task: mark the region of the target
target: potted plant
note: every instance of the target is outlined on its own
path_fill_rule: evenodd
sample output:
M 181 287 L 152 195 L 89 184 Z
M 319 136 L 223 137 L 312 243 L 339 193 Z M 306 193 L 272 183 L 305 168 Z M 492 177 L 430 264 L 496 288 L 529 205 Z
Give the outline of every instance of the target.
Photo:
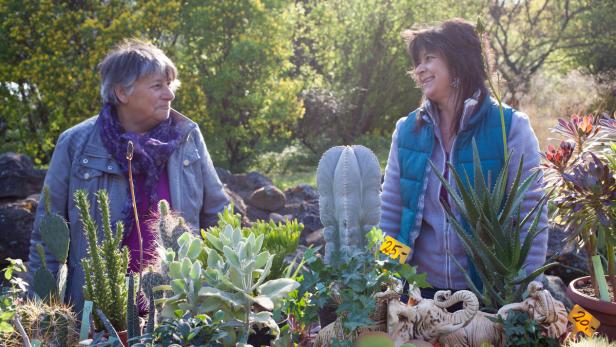
M 614 203 L 616 199 L 616 144 L 613 139 L 616 134 L 616 120 L 612 117 L 587 115 L 583 116 L 573 115 L 569 120 L 559 119 L 558 125 L 552 130 L 564 137 L 557 148 L 550 145 L 546 153 L 544 166 L 548 185 L 553 187 L 551 201 L 555 208 L 553 220 L 562 225 L 568 235 L 566 241 L 586 251 L 590 275 L 573 280 L 568 286 L 567 295 L 573 302 L 583 307 L 602 323 L 598 331 L 605 334 L 611 339 L 616 339 L 616 301 L 613 294 L 616 289 L 616 267 L 614 253 L 616 242 L 616 207 Z M 605 276 L 601 252 L 604 254 L 607 265 L 607 276 Z
M 87 193 L 83 190 L 79 190 L 74 194 L 88 242 L 88 254 L 82 261 L 85 276 L 84 295 L 85 299 L 93 302 L 95 310 L 100 310 L 108 319 L 113 328 L 118 331 L 126 344 L 127 337 L 127 323 L 128 291 L 126 278 L 129 256 L 127 247 L 120 248 L 123 234 L 123 225 L 120 220 L 116 225 L 114 233 L 111 227 L 109 208 L 109 197 L 105 191 L 101 190 L 96 193 L 96 198 L 102 219 L 104 239 L 99 243 L 97 234 L 98 226 L 91 216 Z M 98 329 L 108 328 L 103 325 L 103 322 L 98 314 L 95 320 Z

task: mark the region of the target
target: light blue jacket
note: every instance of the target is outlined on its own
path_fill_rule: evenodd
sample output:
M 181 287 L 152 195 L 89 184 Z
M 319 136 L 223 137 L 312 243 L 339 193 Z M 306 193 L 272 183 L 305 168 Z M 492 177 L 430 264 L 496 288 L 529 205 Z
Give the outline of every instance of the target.
M 101 139 L 96 115 L 67 130 L 60 135 L 45 178 L 44 185 L 49 188 L 51 211 L 65 218 L 69 224 L 71 240 L 68 259 L 68 279 L 65 299 L 73 304 L 76 311 L 81 311 L 83 304 L 84 273 L 80 260 L 87 254 L 87 243 L 73 195 L 78 189 L 85 189 L 89 194 L 92 216 L 100 227 L 101 217 L 95 199 L 94 193 L 103 188 L 110 194 L 110 211 L 112 226 L 117 221 L 123 219 L 122 210 L 127 199 L 128 180 L 124 177 L 118 164 L 107 151 Z M 222 211 L 229 201 L 223 189 L 223 185 L 218 177 L 197 124 L 176 111 L 172 111 L 171 116 L 177 120 L 177 126 L 186 131 L 179 131 L 187 134 L 179 146 L 171 155 L 167 163 L 167 168 L 172 207 L 196 230 L 215 224 L 217 220 L 217 214 Z M 35 247 L 41 241 L 39 225 L 44 212 L 44 203 L 41 199 L 37 210 L 30 244 L 29 269 L 32 275 L 42 264 Z M 56 273 L 59 265 L 50 253 L 46 252 L 46 263 L 52 273 Z M 99 226 L 99 240 L 103 237 Z

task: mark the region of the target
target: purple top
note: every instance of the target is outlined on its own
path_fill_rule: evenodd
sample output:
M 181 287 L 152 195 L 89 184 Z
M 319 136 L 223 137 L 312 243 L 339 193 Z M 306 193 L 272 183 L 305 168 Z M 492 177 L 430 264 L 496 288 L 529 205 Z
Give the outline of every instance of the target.
M 156 216 L 155 212 L 158 204 L 150 204 L 148 197 L 148 193 L 145 189 L 145 175 L 134 175 L 135 195 L 137 202 L 137 208 L 143 243 L 143 258 L 144 268 L 155 261 L 157 255 L 156 250 L 158 236 L 153 223 Z M 137 228 L 135 222 L 129 234 L 124 239 L 122 244 L 128 247 L 130 254 L 129 271 L 134 272 L 139 272 L 139 242 Z M 155 187 L 158 200 L 166 199 L 171 206 L 168 174 L 166 168 L 161 172 L 158 182 Z

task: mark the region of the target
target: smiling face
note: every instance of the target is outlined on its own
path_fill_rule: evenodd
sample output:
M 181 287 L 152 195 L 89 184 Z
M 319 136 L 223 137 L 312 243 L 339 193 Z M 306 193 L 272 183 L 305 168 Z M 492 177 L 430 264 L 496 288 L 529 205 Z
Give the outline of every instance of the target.
M 116 94 L 119 100 L 117 107 L 118 115 L 120 122 L 125 130 L 140 133 L 146 132 L 169 117 L 171 107 L 171 103 L 175 96 L 172 87 L 172 81 L 165 74 L 153 74 L 144 76 L 136 80 L 130 90 L 128 91 L 120 87 L 116 89 Z
M 414 71 L 416 81 L 422 89 L 425 96 L 430 100 L 438 104 L 446 102 L 455 94 L 454 90 L 451 84 L 449 69 L 443 56 L 437 52 L 433 52 L 422 50 L 418 57 Z

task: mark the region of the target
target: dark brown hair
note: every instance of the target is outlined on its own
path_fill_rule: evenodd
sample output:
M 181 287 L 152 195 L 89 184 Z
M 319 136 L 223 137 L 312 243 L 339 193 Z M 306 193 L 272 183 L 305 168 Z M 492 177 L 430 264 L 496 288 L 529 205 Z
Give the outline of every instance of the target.
M 455 101 L 455 112 L 456 120 L 454 130 L 458 132 L 460 119 L 463 109 L 464 101 L 472 96 L 477 90 L 481 90 L 480 102 L 488 95 L 485 82 L 487 78 L 482 51 L 481 39 L 476 33 L 474 25 L 462 19 L 453 19 L 443 22 L 439 25 L 425 29 L 417 30 L 406 30 L 401 34 L 406 43 L 407 52 L 413 61 L 413 65 L 417 66 L 422 52 L 437 52 L 444 58 L 452 79 L 459 79 Z

